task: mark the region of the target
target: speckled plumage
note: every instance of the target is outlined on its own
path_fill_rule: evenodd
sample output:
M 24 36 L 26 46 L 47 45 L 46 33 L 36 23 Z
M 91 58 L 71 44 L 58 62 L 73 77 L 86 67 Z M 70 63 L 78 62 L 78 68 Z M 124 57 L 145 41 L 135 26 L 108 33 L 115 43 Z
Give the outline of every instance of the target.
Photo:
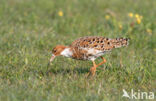
M 90 70 L 90 73 L 88 74 L 94 75 L 96 70 L 96 66 L 97 67 L 101 65 L 107 61 L 102 57 L 106 52 L 110 51 L 115 48 L 118 48 L 123 46 L 127 46 L 128 44 L 129 39 L 125 38 L 117 38 L 113 39 L 102 37 L 92 36 L 88 36 L 90 37 L 83 37 L 76 40 L 72 42 L 72 44 L 68 46 L 61 45 L 57 45 L 52 51 L 52 56 L 50 60 L 50 61 L 54 61 L 52 60 L 57 56 L 61 55 L 67 57 L 74 58 L 72 59 L 85 60 L 91 60 L 93 62 L 93 66 Z M 102 62 L 97 65 L 96 64 L 94 60 L 99 57 L 100 57 L 104 60 Z
M 110 51 L 115 48 L 118 48 L 122 46 L 127 46 L 128 44 L 128 39 L 126 38 L 119 38 L 113 39 L 102 37 L 91 36 L 89 37 L 83 37 L 76 40 L 69 46 L 72 47 L 72 50 L 74 54 L 73 53 L 73 57 L 74 59 L 89 60 L 94 60 L 98 57 L 103 55 L 105 52 Z

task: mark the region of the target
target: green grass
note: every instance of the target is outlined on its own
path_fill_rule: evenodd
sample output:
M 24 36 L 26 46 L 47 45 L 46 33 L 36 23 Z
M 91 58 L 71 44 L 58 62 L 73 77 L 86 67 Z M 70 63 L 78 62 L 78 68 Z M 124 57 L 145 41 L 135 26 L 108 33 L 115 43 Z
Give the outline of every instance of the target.
M 68 101 L 102 101 L 100 100 L 109 101 L 124 101 L 129 99 L 122 98 L 122 89 L 131 90 L 131 89 L 150 92 L 156 92 L 156 58 L 155 60 L 156 52 L 156 1 L 154 0 L 79 0 L 1 0 L 0 3 L 0 101 Z M 85 78 L 92 64 L 90 61 L 83 61 L 75 60 L 63 57 L 58 57 L 49 66 L 48 63 L 51 55 L 51 51 L 53 47 L 59 44 L 69 45 L 74 40 L 83 36 L 103 36 L 111 38 L 122 37 L 127 37 L 131 39 L 129 46 L 114 50 L 103 56 L 107 59 L 107 63 L 98 68 L 95 77 L 91 78 Z M 127 15 L 130 12 L 144 16 L 139 25 L 134 20 Z M 59 10 L 63 12 L 63 16 L 58 15 Z M 105 18 L 106 15 L 110 16 L 110 20 Z M 97 64 L 102 59 L 96 59 Z M 120 30 L 119 24 L 123 26 Z

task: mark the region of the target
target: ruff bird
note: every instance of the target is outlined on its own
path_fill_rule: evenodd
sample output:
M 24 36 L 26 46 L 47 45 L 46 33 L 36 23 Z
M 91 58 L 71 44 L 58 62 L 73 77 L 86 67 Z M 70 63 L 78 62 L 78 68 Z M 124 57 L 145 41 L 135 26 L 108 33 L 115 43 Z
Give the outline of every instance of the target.
M 110 51 L 115 48 L 118 48 L 123 46 L 127 46 L 128 44 L 129 39 L 127 38 L 116 38 L 112 39 L 103 37 L 93 36 L 89 36 L 87 37 L 83 37 L 76 40 L 72 42 L 72 44 L 68 46 L 61 45 L 57 45 L 57 46 L 53 48 L 52 53 L 52 55 L 50 59 L 50 62 L 52 62 L 56 56 L 63 56 L 79 60 L 88 60 L 92 61 L 93 65 L 94 66 L 90 68 L 90 72 L 87 74 L 94 76 L 96 71 L 96 68 L 101 65 L 105 63 L 106 61 L 107 60 L 103 57 L 102 57 L 106 52 Z M 102 62 L 101 62 L 98 64 L 95 63 L 95 59 L 97 58 L 100 57 L 102 58 Z

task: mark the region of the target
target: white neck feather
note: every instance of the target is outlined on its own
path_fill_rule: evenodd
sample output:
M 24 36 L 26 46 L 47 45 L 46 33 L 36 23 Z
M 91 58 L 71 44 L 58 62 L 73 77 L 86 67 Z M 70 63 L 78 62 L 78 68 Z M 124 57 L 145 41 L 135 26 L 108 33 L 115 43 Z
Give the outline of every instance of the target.
M 65 48 L 61 53 L 62 56 L 68 57 L 72 57 L 73 54 L 71 50 L 69 49 L 71 48 Z

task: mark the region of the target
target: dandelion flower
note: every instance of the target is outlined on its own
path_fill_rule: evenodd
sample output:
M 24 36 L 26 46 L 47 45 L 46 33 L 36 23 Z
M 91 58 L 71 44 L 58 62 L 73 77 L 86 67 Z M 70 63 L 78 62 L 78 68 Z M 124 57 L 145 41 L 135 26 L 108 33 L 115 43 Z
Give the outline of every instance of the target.
M 61 11 L 59 11 L 58 14 L 59 16 L 63 16 L 63 12 Z
M 137 18 L 140 18 L 139 14 L 135 14 L 136 19 Z
M 139 18 L 138 17 L 136 21 L 139 25 L 141 23 L 141 19 Z
M 110 19 L 110 17 L 111 16 L 107 15 L 105 17 L 106 20 Z
M 133 13 L 129 13 L 128 16 L 132 18 L 133 17 Z

